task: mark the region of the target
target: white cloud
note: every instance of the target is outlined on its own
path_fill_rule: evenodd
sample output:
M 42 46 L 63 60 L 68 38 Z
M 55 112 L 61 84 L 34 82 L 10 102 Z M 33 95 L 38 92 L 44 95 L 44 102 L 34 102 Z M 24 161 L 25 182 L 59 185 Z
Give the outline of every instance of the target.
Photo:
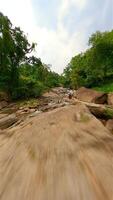
M 83 9 L 86 7 L 88 0 L 72 0 L 72 2 L 76 7 L 77 5 L 78 9 L 82 10 Z
M 39 42 L 38 43 L 38 54 L 40 55 L 44 62 L 48 63 L 53 64 L 53 69 L 58 72 L 62 72 L 64 67 L 68 64 L 72 56 L 76 54 L 74 53 L 78 53 L 85 49 L 85 46 L 82 45 L 86 43 L 85 42 L 84 31 L 82 30 L 79 31 L 74 34 L 70 37 L 70 35 L 63 25 L 63 20 L 64 18 L 68 13 L 73 5 L 73 4 L 77 6 L 78 6 L 79 9 L 83 9 L 83 6 L 85 6 L 86 0 L 61 0 L 63 1 L 60 0 L 60 5 L 58 13 L 57 31 L 52 31 L 45 28 L 37 28 L 37 31 L 35 31 L 35 38 L 37 37 Z
M 64 67 L 68 64 L 72 56 L 76 54 L 74 53 L 78 53 L 85 49 L 85 46 L 82 45 L 85 43 L 85 38 L 83 29 L 77 32 L 71 36 L 70 35 L 66 29 L 63 24 L 63 20 L 64 18 L 69 12 L 72 6 L 76 5 L 79 9 L 83 9 L 84 6 L 85 8 L 86 2 L 88 0 L 60 0 L 60 5 L 58 13 L 57 31 L 52 31 L 45 29 L 39 29 L 37 30 L 39 41 L 39 53 L 45 62 L 51 61 L 51 62 L 53 65 L 53 69 L 58 72 L 62 72 Z M 43 37 L 44 35 L 44 39 Z
M 35 24 L 35 20 L 33 12 L 32 1 L 33 0 L 8 0 L 10 1 L 4 0 L 0 0 L 0 11 L 7 15 L 14 25 L 19 26 L 27 33 L 29 34 L 29 37 L 30 41 L 37 42 L 37 53 L 36 53 L 38 57 L 41 57 L 42 61 L 48 64 L 52 64 L 53 66 L 52 70 L 54 70 L 57 72 L 62 72 L 64 67 L 67 65 L 73 54 L 77 53 L 83 49 L 83 45 L 79 42 L 84 40 L 84 35 L 80 33 L 79 32 L 75 34 L 70 38 L 68 33 L 63 25 L 63 19 L 68 13 L 72 5 L 75 4 L 80 8 L 78 9 L 83 8 L 85 0 L 62 0 L 62 1 L 59 8 L 58 15 L 57 31 L 52 31 L 44 27 L 40 27 Z
M 85 49 L 85 46 L 82 45 L 85 44 L 85 40 L 84 33 L 80 32 L 73 34 L 72 38 L 67 37 L 67 39 L 63 40 L 60 32 L 58 32 L 50 31 L 45 28 L 37 28 L 34 32 L 33 38 L 38 38 L 37 54 L 42 57 L 43 62 L 44 62 L 48 64 L 53 64 L 53 68 L 52 69 L 59 73 L 63 71 L 63 69 L 69 62 L 72 56 L 80 52 Z M 65 33 L 64 34 L 65 36 Z
M 67 15 L 69 11 L 72 6 L 76 6 L 78 8 L 76 9 L 82 10 L 86 5 L 88 0 L 61 0 L 60 4 L 61 2 L 61 4 L 59 12 L 59 19 L 61 20 Z
M 87 17 L 81 20 L 81 21 L 77 27 L 77 30 L 75 30 L 74 34 L 70 34 L 65 27 L 63 22 L 64 18 L 68 15 L 71 9 L 71 8 L 76 7 L 77 10 L 81 12 L 85 9 L 89 0 L 57 0 L 59 3 L 59 7 L 57 15 L 58 16 L 57 23 L 57 29 L 55 30 L 50 30 L 49 28 L 40 26 L 36 24 L 36 19 L 34 16 L 34 12 L 33 7 L 32 0 L 0 0 L 0 11 L 1 11 L 10 18 L 13 24 L 21 27 L 25 32 L 29 34 L 29 37 L 30 41 L 37 42 L 37 51 L 36 55 L 41 58 L 44 63 L 48 64 L 52 64 L 54 68 L 51 68 L 57 72 L 62 72 L 64 67 L 67 65 L 73 55 L 82 51 L 86 48 L 87 39 L 86 41 L 87 37 L 86 31 L 90 26 L 92 22 L 92 20 Z M 37 13 L 38 15 L 38 11 L 37 9 Z
M 7 0 L 9 1 L 5 0 L 0 0 L 0 11 L 4 13 L 4 15 L 7 15 L 14 25 L 21 26 L 26 31 L 32 28 L 35 24 L 35 20 L 33 14 L 32 4 L 32 0 Z

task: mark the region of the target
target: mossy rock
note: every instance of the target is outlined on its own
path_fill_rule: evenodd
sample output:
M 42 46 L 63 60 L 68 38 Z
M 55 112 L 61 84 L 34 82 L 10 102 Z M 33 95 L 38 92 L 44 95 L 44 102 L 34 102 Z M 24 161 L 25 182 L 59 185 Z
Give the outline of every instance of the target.
M 113 119 L 113 109 L 107 108 L 106 108 L 103 113 L 106 119 Z

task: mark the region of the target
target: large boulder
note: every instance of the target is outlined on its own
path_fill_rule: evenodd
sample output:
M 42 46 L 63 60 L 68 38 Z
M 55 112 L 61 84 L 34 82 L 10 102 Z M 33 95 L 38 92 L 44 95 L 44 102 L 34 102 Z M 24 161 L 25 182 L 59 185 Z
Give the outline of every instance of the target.
M 113 108 L 108 106 L 108 105 L 99 104 L 84 102 L 81 103 L 86 106 L 87 106 L 90 112 L 97 118 L 102 119 L 100 120 L 105 120 L 105 121 L 109 119 L 113 119 Z M 80 103 L 81 101 L 77 99 L 71 103 L 73 104 L 71 105 L 75 105 L 79 102 Z
M 107 94 L 105 93 L 100 92 L 90 89 L 83 87 L 81 87 L 81 88 L 77 90 L 76 95 L 77 99 L 81 100 L 82 101 L 92 103 L 103 104 L 107 102 Z
M 26 200 L 72 200 L 108 200 L 112 199 L 113 193 L 113 176 L 111 175 L 113 170 L 113 137 L 107 129 L 102 124 L 102 123 L 91 114 L 86 106 L 79 104 L 73 106 L 69 106 L 51 111 L 52 112 L 43 113 L 33 118 L 27 120 L 24 124 L 6 132 L 5 134 L 0 135 L 0 189 L 0 200 L 19 200 L 21 199 Z

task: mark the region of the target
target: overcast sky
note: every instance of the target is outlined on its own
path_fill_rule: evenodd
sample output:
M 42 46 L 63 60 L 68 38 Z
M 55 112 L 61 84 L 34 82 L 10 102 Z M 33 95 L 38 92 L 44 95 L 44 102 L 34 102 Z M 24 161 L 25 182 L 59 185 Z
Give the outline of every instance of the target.
M 113 0 L 0 0 L 0 10 L 3 14 L 8 16 L 12 23 L 17 26 L 20 26 L 23 31 L 28 34 L 29 40 L 38 43 L 36 50 L 37 50 L 36 55 L 41 58 L 42 62 L 48 64 L 52 64 L 52 70 L 61 73 L 68 63 L 70 61 L 71 57 L 82 51 L 84 51 L 87 47 L 88 37 L 94 32 L 98 30 L 102 31 L 109 30 L 113 29 Z

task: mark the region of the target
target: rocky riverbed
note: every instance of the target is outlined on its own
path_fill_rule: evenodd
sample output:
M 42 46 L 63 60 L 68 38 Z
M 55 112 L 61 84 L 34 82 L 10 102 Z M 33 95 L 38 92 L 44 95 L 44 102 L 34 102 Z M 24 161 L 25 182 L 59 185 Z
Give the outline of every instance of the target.
M 7 103 L 7 101 L 3 100 L 1 101 L 0 118 L 0 128 L 1 130 L 14 127 L 15 126 L 24 122 L 26 119 L 37 116 L 41 113 L 51 111 L 57 108 L 64 107 L 68 105 L 72 105 L 77 103 L 78 102 L 85 103 L 85 104 L 93 115 L 98 119 L 110 130 L 112 130 L 113 128 L 112 124 L 113 120 L 113 95 L 111 94 L 107 94 L 99 92 L 89 89 L 85 88 L 81 88 L 77 91 L 73 91 L 73 94 L 71 99 L 69 99 L 68 94 L 68 90 L 65 88 L 60 87 L 58 88 L 53 88 L 50 92 L 46 92 L 41 98 L 27 100 L 25 101 L 20 101 L 11 103 Z

